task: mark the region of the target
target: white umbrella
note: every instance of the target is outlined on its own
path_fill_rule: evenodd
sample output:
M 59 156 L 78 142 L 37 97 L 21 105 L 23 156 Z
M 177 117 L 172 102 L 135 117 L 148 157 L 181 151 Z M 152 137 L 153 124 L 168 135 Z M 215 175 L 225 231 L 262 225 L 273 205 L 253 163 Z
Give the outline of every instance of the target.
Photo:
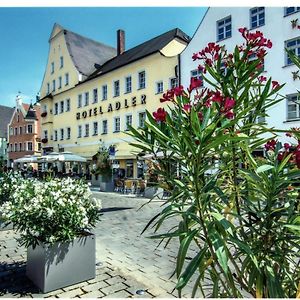
M 58 159 L 59 161 L 64 162 L 87 162 L 87 159 L 83 157 L 72 153 L 73 152 L 67 152 L 67 151 L 59 154 Z
M 154 156 L 154 154 L 147 154 L 141 157 L 142 159 L 149 160 L 153 159 L 154 157 L 158 158 L 162 158 L 164 157 L 164 153 L 161 151 L 157 152 Z M 171 156 L 172 152 L 173 151 L 167 151 L 166 154 L 167 157 Z M 179 157 L 178 154 L 173 154 L 172 157 L 176 157 L 177 158 Z
M 38 161 L 40 157 L 41 156 L 31 155 L 25 155 L 24 157 L 20 158 L 14 160 L 15 163 L 34 163 L 38 162 Z

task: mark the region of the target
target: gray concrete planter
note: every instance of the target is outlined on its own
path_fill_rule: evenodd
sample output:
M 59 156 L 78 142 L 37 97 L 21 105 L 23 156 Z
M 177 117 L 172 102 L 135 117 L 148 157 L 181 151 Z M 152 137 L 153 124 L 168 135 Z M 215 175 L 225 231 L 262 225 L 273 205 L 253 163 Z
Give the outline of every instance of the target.
M 90 234 L 77 238 L 71 242 L 56 243 L 52 246 L 40 244 L 33 249 L 32 247 L 28 247 L 27 252 L 27 258 L 26 275 L 33 283 L 45 293 L 81 282 L 95 278 L 95 234 Z
M 11 223 L 7 224 L 7 222 L 5 222 L 2 218 L 0 213 L 0 231 L 8 230 L 12 230 L 13 228 L 13 224 Z
M 112 182 L 100 182 L 100 191 L 107 192 L 113 192 L 114 190 L 114 183 Z
M 163 189 L 159 187 L 153 186 L 155 187 L 147 187 L 145 188 L 144 197 L 152 199 L 153 198 L 157 196 L 157 197 L 161 198 L 163 195 Z

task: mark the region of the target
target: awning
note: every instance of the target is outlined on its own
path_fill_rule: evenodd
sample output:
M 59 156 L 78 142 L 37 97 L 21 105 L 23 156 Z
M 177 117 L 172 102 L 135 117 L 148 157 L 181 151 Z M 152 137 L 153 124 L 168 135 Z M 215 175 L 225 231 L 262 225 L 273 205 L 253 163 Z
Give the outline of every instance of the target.
M 25 155 L 24 157 L 20 158 L 14 160 L 14 163 L 36 163 L 40 160 L 38 159 L 42 156 L 32 155 Z

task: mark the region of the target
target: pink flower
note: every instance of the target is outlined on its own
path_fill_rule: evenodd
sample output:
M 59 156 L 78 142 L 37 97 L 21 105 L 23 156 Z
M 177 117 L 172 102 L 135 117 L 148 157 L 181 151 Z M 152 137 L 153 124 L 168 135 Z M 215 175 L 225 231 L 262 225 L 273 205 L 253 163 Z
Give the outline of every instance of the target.
M 258 77 L 259 82 L 261 83 L 267 80 L 268 79 L 264 76 L 259 76 L 261 77 Z
M 192 77 L 191 80 L 190 87 L 189 85 L 188 91 L 191 92 L 193 90 L 198 88 L 202 86 L 203 82 L 201 79 L 199 79 Z
M 227 97 L 225 100 L 224 106 L 224 110 L 227 111 L 231 110 L 234 106 L 235 104 L 235 100 L 232 98 Z
M 272 81 L 272 89 L 276 89 L 280 86 L 278 82 L 276 81 Z
M 215 102 L 220 103 L 223 101 L 223 97 L 219 91 L 217 91 L 214 93 L 213 94 L 211 98 L 211 101 Z
M 233 119 L 234 117 L 234 113 L 231 111 L 227 111 L 229 112 L 226 112 L 224 116 L 228 119 Z
M 198 53 L 194 53 L 192 57 L 193 61 L 194 61 L 201 58 L 200 53 L 199 55 L 199 51 Z
M 288 137 L 292 137 L 292 135 L 293 134 L 289 133 L 284 134 Z
M 284 148 L 287 150 L 292 146 L 288 143 L 284 143 Z
M 198 112 L 198 117 L 200 121 L 203 121 L 203 113 L 202 112 Z
M 190 112 L 192 106 L 189 104 L 185 104 L 184 103 L 183 108 L 186 112 Z
M 275 147 L 277 143 L 277 141 L 273 139 L 273 140 L 268 141 L 265 145 L 265 149 L 268 151 L 269 150 L 275 150 Z
M 166 120 L 167 112 L 163 109 L 165 108 L 157 108 L 159 109 L 155 112 L 153 112 L 153 116 L 156 122 L 165 122 Z

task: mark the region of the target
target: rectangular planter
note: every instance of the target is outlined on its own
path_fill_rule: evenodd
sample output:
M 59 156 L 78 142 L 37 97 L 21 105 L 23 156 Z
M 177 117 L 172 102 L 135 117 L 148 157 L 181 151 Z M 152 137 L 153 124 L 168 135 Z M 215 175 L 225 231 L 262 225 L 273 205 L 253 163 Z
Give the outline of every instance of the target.
M 1 217 L 1 213 L 0 216 L 0 231 L 9 230 L 13 229 L 13 224 L 11 223 L 8 224 L 8 226 L 6 221 L 5 223 Z
M 114 190 L 114 183 L 112 182 L 100 182 L 100 191 L 105 192 L 113 192 Z
M 31 281 L 45 293 L 64 287 L 95 278 L 95 234 L 88 234 L 88 235 L 76 238 L 76 239 L 70 242 L 58 242 L 51 246 L 40 244 L 33 249 L 32 247 L 28 247 L 27 252 L 27 258 L 26 275 Z

